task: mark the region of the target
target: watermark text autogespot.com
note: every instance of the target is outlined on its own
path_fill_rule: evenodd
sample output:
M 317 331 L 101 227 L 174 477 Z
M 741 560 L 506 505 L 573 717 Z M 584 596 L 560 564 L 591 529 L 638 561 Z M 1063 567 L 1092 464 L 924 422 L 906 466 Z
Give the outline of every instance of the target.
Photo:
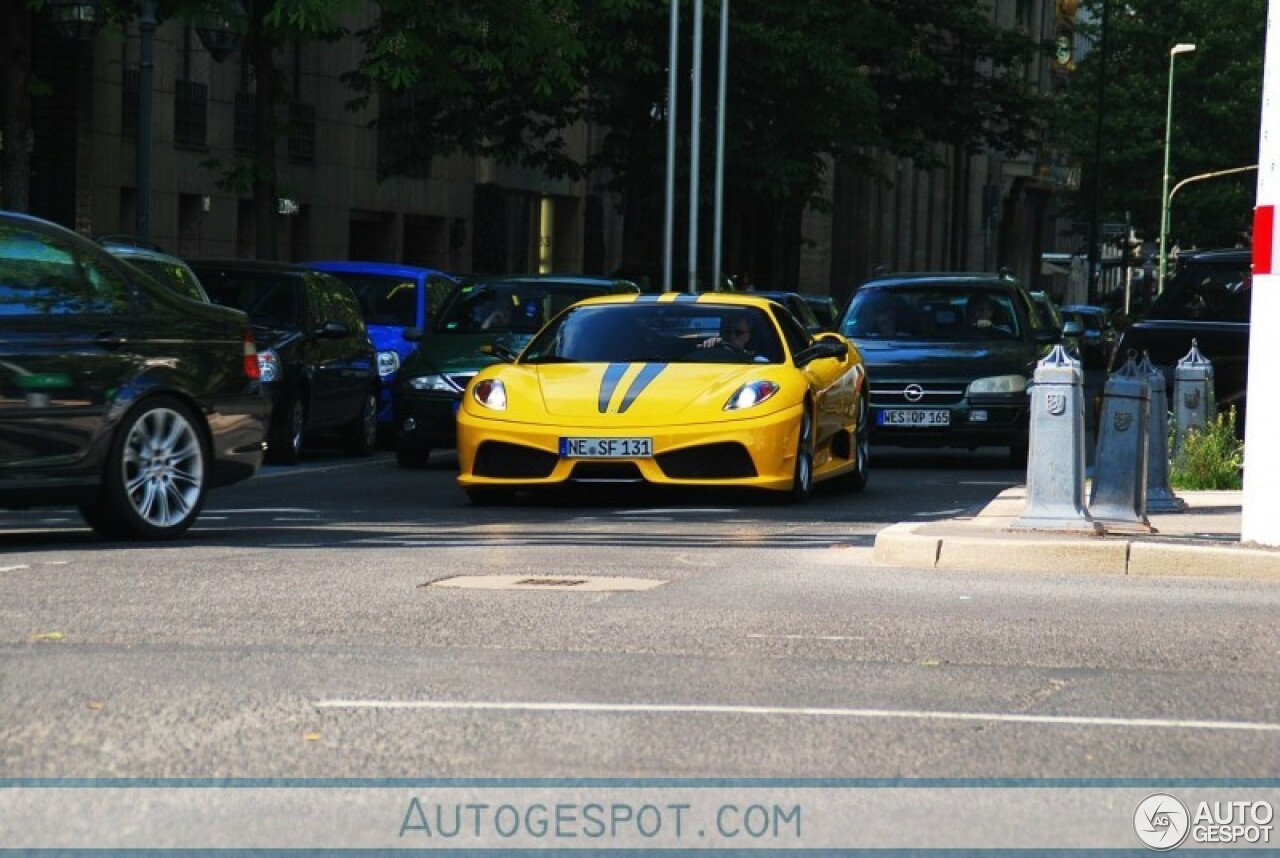
M 701 808 L 688 803 L 568 802 L 515 804 L 440 802 L 416 796 L 409 800 L 399 826 L 399 837 L 454 841 L 529 838 L 540 841 L 609 840 L 639 838 L 669 842 L 714 838 L 733 841 L 767 841 L 780 845 L 800 841 L 804 814 L 799 804 L 786 804 L 718 802 Z

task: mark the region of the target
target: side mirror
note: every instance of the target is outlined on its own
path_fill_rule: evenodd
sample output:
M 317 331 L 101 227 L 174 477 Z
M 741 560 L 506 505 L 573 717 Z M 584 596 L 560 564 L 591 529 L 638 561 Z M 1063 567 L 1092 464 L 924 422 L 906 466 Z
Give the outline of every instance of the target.
M 402 335 L 403 339 L 409 342 L 417 343 L 423 341 L 425 334 L 424 329 L 416 327 L 403 328 Z
M 345 324 L 336 321 L 330 320 L 312 334 L 315 339 L 341 339 L 349 336 L 349 330 Z
M 827 335 L 815 341 L 811 346 L 802 350 L 795 355 L 795 365 L 804 366 L 816 360 L 833 358 L 844 359 L 848 354 L 848 344 L 837 336 Z

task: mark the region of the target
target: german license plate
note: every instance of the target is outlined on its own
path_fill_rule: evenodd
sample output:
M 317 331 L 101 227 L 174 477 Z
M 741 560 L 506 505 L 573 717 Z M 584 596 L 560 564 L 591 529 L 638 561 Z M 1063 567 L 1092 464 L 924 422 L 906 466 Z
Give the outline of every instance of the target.
M 602 437 L 600 438 L 560 438 L 560 456 L 565 458 L 652 458 L 652 439 L 631 437 Z
M 883 426 L 906 427 L 950 426 L 950 411 L 946 409 L 884 409 L 877 412 L 877 424 Z

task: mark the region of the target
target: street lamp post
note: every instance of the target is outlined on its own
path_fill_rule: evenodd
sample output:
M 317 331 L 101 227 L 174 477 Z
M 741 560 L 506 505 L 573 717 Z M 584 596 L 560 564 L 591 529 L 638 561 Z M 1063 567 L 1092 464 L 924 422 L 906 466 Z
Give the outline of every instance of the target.
M 1187 43 L 1177 43 L 1169 50 L 1169 64 L 1166 121 L 1166 131 L 1164 145 L 1164 161 L 1161 206 L 1161 223 L 1159 243 L 1159 260 L 1157 293 L 1163 293 L 1167 273 L 1169 212 L 1170 151 L 1171 137 L 1174 75 L 1174 60 L 1177 54 L 1194 52 L 1196 45 Z

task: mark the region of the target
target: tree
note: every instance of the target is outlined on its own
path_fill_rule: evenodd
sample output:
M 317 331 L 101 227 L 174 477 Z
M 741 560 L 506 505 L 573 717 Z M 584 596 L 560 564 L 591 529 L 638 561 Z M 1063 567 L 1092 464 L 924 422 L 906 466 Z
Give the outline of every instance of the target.
M 1093 51 L 1081 61 L 1052 122 L 1085 171 L 1081 189 L 1092 189 L 1095 174 L 1100 182 L 1100 216 L 1103 221 L 1122 222 L 1127 212 L 1140 233 L 1153 238 L 1159 234 L 1170 47 L 1179 42 L 1195 43 L 1196 51 L 1176 57 L 1170 159 L 1171 187 L 1183 178 L 1257 163 L 1266 8 L 1263 0 L 1109 0 L 1105 109 L 1100 163 L 1095 163 L 1093 146 L 1101 52 Z M 1179 193 L 1171 210 L 1170 238 L 1185 247 L 1235 245 L 1249 225 L 1255 194 L 1256 173 L 1247 173 L 1194 184 Z M 1092 201 L 1078 196 L 1072 203 L 1082 220 Z M 1084 6 L 1100 21 L 1102 0 L 1085 0 Z

